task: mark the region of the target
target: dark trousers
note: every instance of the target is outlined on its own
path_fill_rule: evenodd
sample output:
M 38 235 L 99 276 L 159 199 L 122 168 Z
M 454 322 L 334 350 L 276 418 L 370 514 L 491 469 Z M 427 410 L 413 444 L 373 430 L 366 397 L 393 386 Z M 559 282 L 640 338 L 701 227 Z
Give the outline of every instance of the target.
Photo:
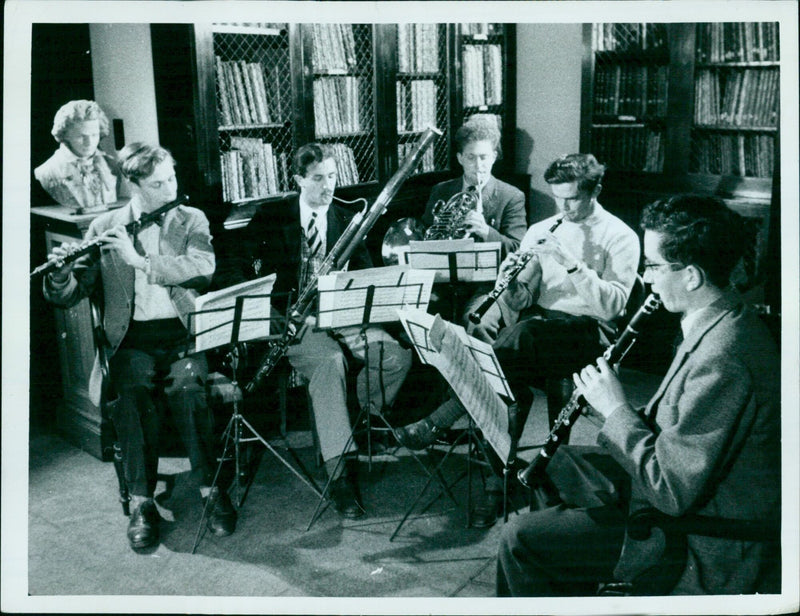
M 118 398 L 112 408 L 112 420 L 122 452 L 124 473 L 131 495 L 152 496 L 157 482 L 158 449 L 162 412 L 158 394 L 163 393 L 181 439 L 187 451 L 193 473 L 200 485 L 211 485 L 215 463 L 213 432 L 213 416 L 207 403 L 205 386 L 208 374 L 207 358 L 201 353 L 181 358 L 179 354 L 186 338 L 186 331 L 178 318 L 142 322 L 133 321 L 120 347 L 109 361 L 111 381 Z
M 543 509 L 513 517 L 503 528 L 498 553 L 497 576 L 497 596 L 581 596 L 594 595 L 600 582 L 610 581 L 623 544 L 629 488 L 629 477 L 616 462 L 598 448 L 562 446 L 553 458 L 545 478 L 534 478 Z
M 508 381 L 519 407 L 516 417 L 512 420 L 512 437 L 520 438 L 534 398 L 530 388 L 545 389 L 547 380 L 568 377 L 596 360 L 604 350 L 599 341 L 598 322 L 589 317 L 580 317 L 550 311 L 546 316 L 533 316 L 501 330 L 493 346 L 495 353 Z

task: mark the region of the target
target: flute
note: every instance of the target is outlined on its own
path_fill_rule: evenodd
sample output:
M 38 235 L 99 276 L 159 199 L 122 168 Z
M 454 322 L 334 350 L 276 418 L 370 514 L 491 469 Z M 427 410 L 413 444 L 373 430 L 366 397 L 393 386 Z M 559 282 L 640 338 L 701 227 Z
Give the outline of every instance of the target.
M 474 324 L 479 324 L 483 316 L 488 310 L 521 272 L 536 253 L 535 249 L 531 249 L 520 254 L 517 261 L 496 284 L 494 288 L 475 311 L 469 314 L 468 319 Z M 549 228 L 548 232 L 552 233 L 562 224 L 564 217 L 557 219 L 553 225 Z M 543 238 L 538 241 L 537 245 L 543 244 L 546 240 Z
M 104 241 L 103 237 L 99 236 L 83 242 L 63 256 L 51 259 L 34 269 L 30 275 L 31 279 L 41 275 L 45 275 L 56 270 L 88 253 Z M 128 234 L 134 234 L 156 222 L 163 214 L 179 205 L 187 203 L 189 199 L 188 195 L 181 195 L 177 199 L 162 206 L 151 212 L 142 214 L 138 219 L 124 226 Z

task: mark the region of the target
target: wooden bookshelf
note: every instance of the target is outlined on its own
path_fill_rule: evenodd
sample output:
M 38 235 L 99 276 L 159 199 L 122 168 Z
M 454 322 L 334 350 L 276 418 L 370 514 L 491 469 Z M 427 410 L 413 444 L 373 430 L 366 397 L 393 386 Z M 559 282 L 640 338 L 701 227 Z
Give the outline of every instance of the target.
M 754 245 L 739 282 L 748 292 L 763 293 L 767 297 L 753 297 L 754 303 L 775 304 L 780 295 L 780 269 L 774 246 L 779 240 L 775 232 L 780 209 L 779 194 L 775 189 L 778 167 L 780 57 L 777 23 L 733 23 L 615 24 L 585 24 L 581 112 L 581 151 L 592 152 L 608 166 L 602 200 L 632 226 L 637 229 L 642 206 L 655 199 L 685 191 L 717 195 L 748 219 L 754 234 Z

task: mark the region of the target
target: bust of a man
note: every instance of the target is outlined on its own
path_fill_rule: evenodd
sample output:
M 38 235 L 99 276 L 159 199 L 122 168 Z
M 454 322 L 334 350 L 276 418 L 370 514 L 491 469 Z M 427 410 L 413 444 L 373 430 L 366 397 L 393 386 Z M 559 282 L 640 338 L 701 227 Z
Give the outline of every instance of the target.
M 79 212 L 103 211 L 116 200 L 119 174 L 115 160 L 98 149 L 100 139 L 109 134 L 109 122 L 106 115 L 95 101 L 75 100 L 64 104 L 55 115 L 51 133 L 60 146 L 49 159 L 34 170 L 34 176 L 51 197 L 61 205 L 75 208 Z

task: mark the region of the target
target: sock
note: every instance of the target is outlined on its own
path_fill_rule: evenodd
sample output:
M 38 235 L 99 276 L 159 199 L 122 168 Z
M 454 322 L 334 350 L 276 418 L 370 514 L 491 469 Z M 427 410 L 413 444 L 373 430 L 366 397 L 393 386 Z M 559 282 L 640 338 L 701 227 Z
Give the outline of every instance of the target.
M 129 504 L 131 512 L 135 512 L 143 502 L 147 500 L 152 500 L 152 497 L 145 496 L 132 494 L 130 496 L 130 504 Z

